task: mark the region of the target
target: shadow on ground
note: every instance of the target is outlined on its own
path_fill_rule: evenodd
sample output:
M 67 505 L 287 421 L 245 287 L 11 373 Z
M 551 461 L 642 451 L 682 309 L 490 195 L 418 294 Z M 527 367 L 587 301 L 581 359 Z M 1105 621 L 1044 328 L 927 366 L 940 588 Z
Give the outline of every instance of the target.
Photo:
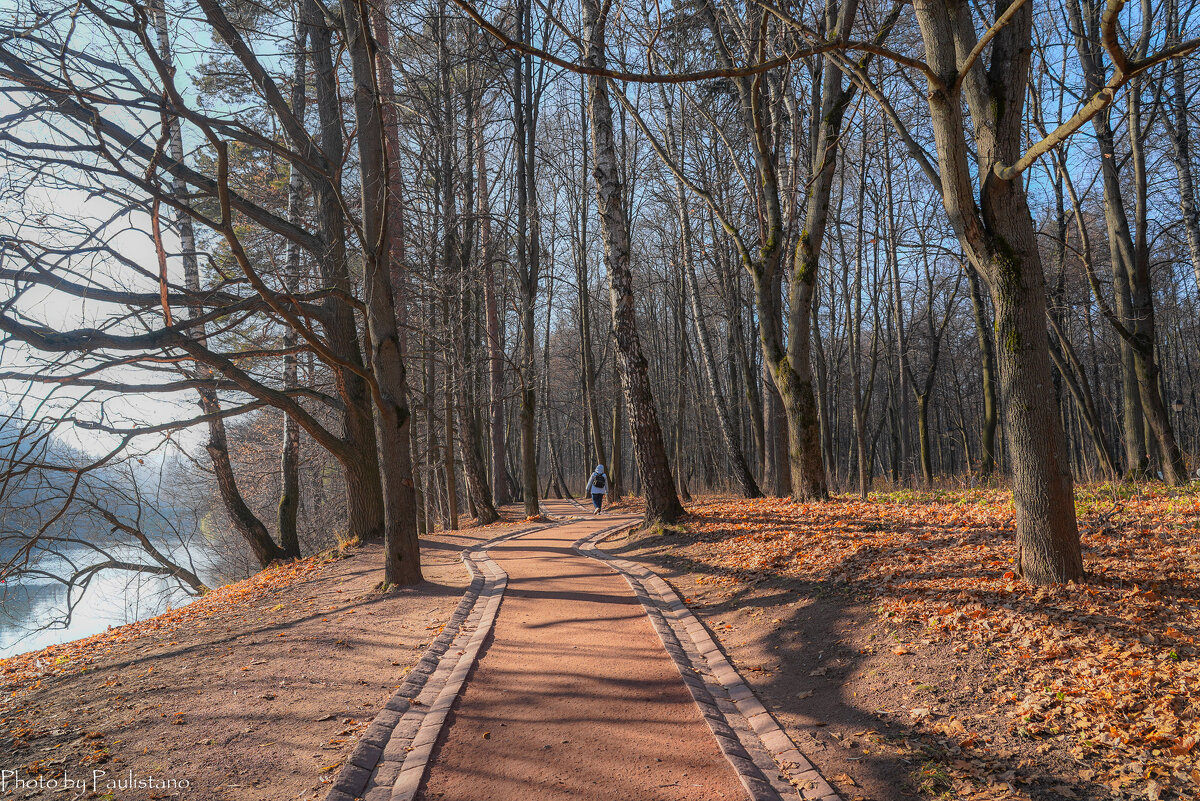
M 775 563 L 740 572 L 715 563 L 712 549 L 747 534 L 746 517 L 704 513 L 702 532 L 642 534 L 604 544 L 607 551 L 648 566 L 670 582 L 716 637 L 727 655 L 797 744 L 848 801 L 922 798 L 1070 800 L 1119 797 L 1089 779 L 1088 765 L 1036 739 L 1018 736 L 995 711 L 996 675 L 1006 667 L 988 648 L 957 652 L 952 645 L 923 638 L 919 630 L 893 625 L 878 613 L 875 579 L 863 575 L 886 560 L 897 581 L 947 577 L 943 566 L 933 570 L 918 559 L 897 559 L 905 548 L 862 541 L 833 572 L 811 577 L 788 575 Z M 968 525 L 944 534 L 946 548 L 1009 536 L 981 525 Z M 952 578 L 970 581 L 997 570 L 963 558 Z M 765 514 L 752 520 L 756 529 L 795 526 L 795 518 Z M 880 524 L 867 520 L 846 530 L 867 540 Z M 971 598 L 984 605 L 1006 603 L 1003 593 Z

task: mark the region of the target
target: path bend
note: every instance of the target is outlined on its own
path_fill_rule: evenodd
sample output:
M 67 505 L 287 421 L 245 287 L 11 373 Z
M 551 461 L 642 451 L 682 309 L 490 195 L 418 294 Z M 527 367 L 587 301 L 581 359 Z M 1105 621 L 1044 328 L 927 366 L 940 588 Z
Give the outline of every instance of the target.
M 531 524 L 463 552 L 474 580 L 450 623 L 367 731 L 336 779 L 325 801 L 674 801 L 840 799 L 759 702 L 703 626 L 664 581 L 643 566 L 612 557 L 594 547 L 598 538 L 637 524 L 635 516 L 592 516 L 576 503 L 546 502 L 552 521 Z

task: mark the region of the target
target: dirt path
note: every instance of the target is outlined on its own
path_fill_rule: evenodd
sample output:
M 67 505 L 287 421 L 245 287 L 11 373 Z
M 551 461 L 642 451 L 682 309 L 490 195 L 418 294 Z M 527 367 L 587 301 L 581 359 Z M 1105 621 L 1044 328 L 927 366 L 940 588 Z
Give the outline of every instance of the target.
M 445 533 L 421 540 L 426 583 L 417 588 L 378 593 L 383 556 L 381 545 L 362 546 L 343 558 L 280 568 L 224 588 L 168 614 L 0 662 L 0 771 L 13 771 L 21 781 L 51 780 L 87 783 L 86 790 L 16 789 L 11 773 L 0 777 L 0 799 L 53 799 L 61 801 L 90 797 L 134 801 L 175 798 L 185 801 L 270 801 L 325 798 L 332 772 L 345 760 L 360 735 L 449 619 L 470 579 L 460 559 L 462 549 L 528 524 L 518 521 Z M 149 785 L 106 792 L 106 782 L 126 781 L 130 770 L 138 781 L 168 781 L 188 789 L 162 790 Z
M 742 799 L 745 793 L 702 718 L 676 668 L 625 581 L 600 562 L 574 553 L 572 543 L 622 519 L 605 515 L 543 530 L 492 547 L 490 557 L 509 575 L 508 588 L 495 625 L 494 637 L 464 690 L 440 748 L 435 753 L 421 797 L 430 801 L 495 801 L 513 799 L 606 801 Z M 549 512 L 558 516 L 580 515 L 576 506 L 549 503 Z

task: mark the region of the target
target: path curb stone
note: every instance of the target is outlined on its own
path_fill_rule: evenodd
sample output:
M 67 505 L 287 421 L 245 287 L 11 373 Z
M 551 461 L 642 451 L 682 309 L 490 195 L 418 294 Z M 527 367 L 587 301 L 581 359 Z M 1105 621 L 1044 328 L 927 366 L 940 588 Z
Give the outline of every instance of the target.
M 804 757 L 730 663 L 703 624 L 682 601 L 669 584 L 652 571 L 636 563 L 613 556 L 597 548 L 597 543 L 612 533 L 612 529 L 592 533 L 573 544 L 577 553 L 603 561 L 626 579 L 640 601 L 720 747 L 754 801 L 780 801 L 799 798 L 808 801 L 843 801 L 810 761 Z
M 507 582 L 507 575 L 485 553 L 492 545 L 556 525 L 550 524 L 518 529 L 464 550 L 461 557 L 473 578 L 450 620 L 408 674 L 404 682 L 372 721 L 334 780 L 324 801 L 410 801 L 416 795 L 444 722 L 494 624 Z

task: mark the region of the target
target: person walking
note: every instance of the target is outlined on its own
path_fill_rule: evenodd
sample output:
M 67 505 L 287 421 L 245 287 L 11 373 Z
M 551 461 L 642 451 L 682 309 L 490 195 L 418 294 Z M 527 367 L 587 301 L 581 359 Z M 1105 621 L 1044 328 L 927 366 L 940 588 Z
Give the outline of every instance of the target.
M 586 492 L 590 493 L 595 510 L 594 515 L 601 514 L 603 502 L 607 489 L 607 478 L 603 464 L 596 467 L 589 479 Z

